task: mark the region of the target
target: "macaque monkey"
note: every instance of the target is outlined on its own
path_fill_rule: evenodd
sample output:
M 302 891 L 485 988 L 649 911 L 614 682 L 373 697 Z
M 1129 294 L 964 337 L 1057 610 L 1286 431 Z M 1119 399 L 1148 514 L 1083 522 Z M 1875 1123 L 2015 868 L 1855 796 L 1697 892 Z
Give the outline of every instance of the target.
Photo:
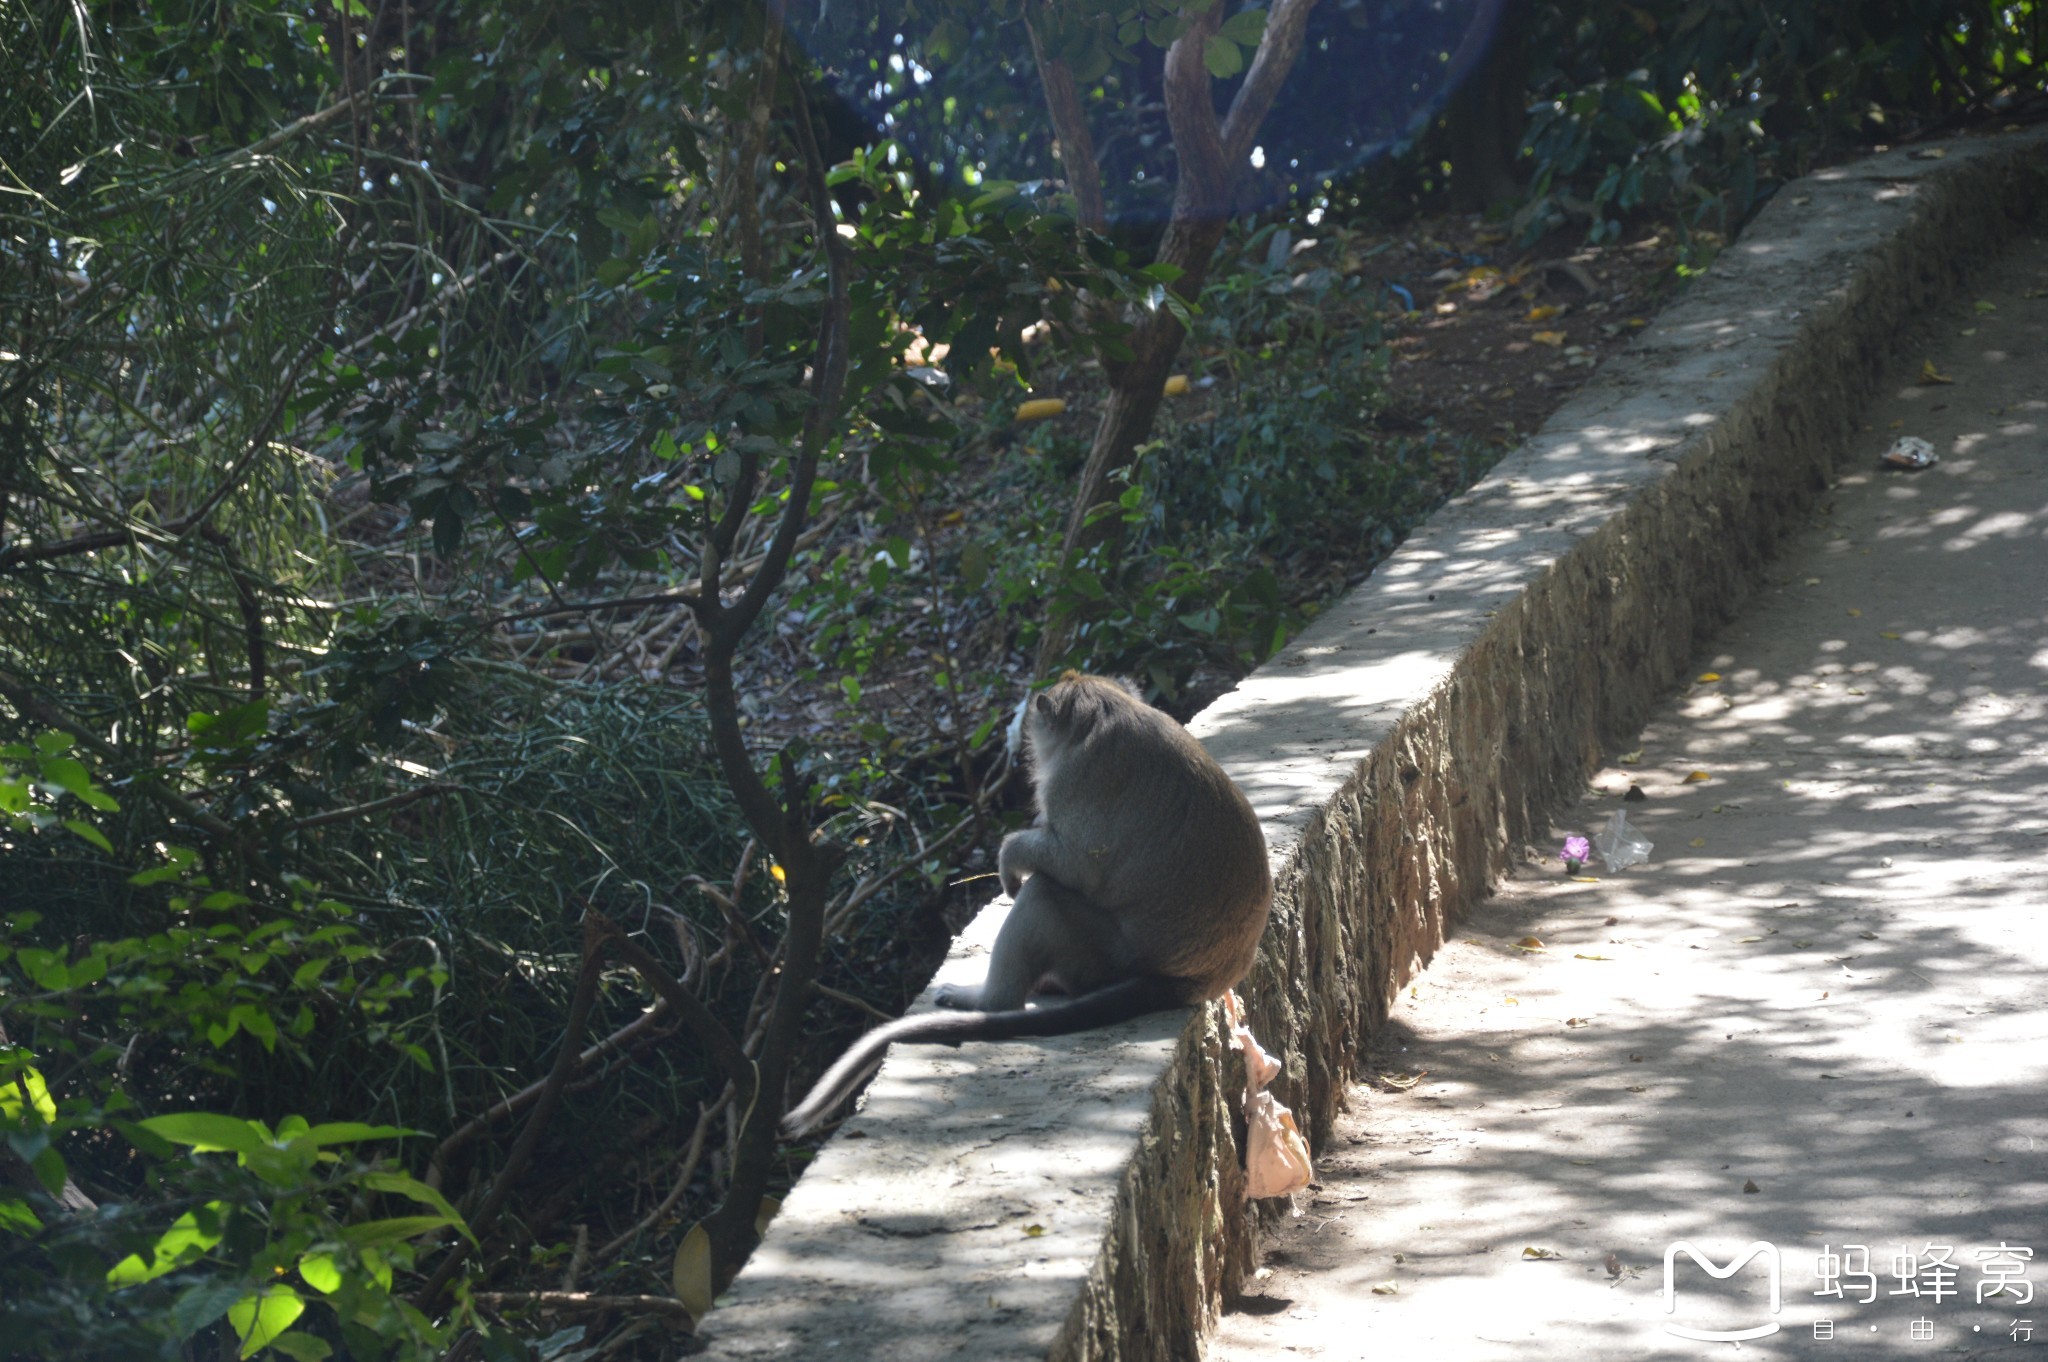
M 893 1042 L 941 1043 L 1072 1033 L 1218 997 L 1247 973 L 1267 919 L 1272 893 L 1265 841 L 1250 804 L 1206 751 L 1172 718 L 1140 702 L 1114 681 L 1071 672 L 1030 702 L 1025 726 L 1038 814 L 1034 824 L 1005 838 L 997 862 L 1002 886 L 1015 902 L 994 944 L 985 981 L 980 987 L 941 987 L 936 1002 L 951 1011 L 908 1016 L 869 1032 L 830 1069 L 782 1123 L 792 1136 L 812 1128 L 854 1090 Z M 1049 987 L 1067 997 L 1027 1008 L 1027 999 Z

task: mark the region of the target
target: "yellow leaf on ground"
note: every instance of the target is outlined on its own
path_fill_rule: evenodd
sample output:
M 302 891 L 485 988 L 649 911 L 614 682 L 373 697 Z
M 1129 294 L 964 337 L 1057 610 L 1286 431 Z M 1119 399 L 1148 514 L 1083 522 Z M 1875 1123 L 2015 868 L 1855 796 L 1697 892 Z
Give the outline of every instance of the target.
M 1702 837 L 1691 839 L 1690 845 L 1695 848 L 1703 848 L 1706 844 L 1706 839 Z
M 1901 636 L 1897 631 L 1881 631 L 1881 637 L 1891 640 L 1898 640 Z
M 1708 684 L 1720 681 L 1723 677 L 1717 672 L 1708 671 L 1699 675 L 1697 682 L 1701 684 Z
M 1523 937 L 1517 944 L 1521 949 L 1528 950 L 1543 949 L 1544 943 L 1538 938 L 1532 935 Z
M 1685 776 L 1682 783 L 1687 784 L 1703 783 L 1712 780 L 1710 774 L 1704 770 L 1695 769 Z
M 1186 394 L 1191 386 L 1188 376 L 1184 374 L 1176 374 L 1168 377 L 1165 383 L 1163 391 L 1166 396 L 1177 396 Z
M 672 1263 L 672 1287 L 677 1297 L 698 1320 L 708 1313 L 713 1303 L 711 1249 L 708 1231 L 700 1224 L 690 1230 L 679 1245 Z
M 1919 381 L 1922 385 L 1931 384 L 1951 384 L 1956 380 L 1939 372 L 1931 359 L 1924 361 Z
M 1061 414 L 1066 410 L 1066 404 L 1063 398 L 1044 398 L 1031 400 L 1021 403 L 1016 410 L 1015 419 L 1020 422 L 1036 421 Z
M 1396 1294 L 1398 1290 L 1397 1282 L 1385 1281 L 1370 1288 L 1373 1294 L 1388 1295 Z
M 1640 763 L 1644 750 L 1639 748 L 1629 752 L 1621 754 L 1617 759 L 1620 764 L 1627 765 L 1635 765 Z
M 1862 611 L 1857 608 L 1851 607 L 1847 609 L 1847 614 L 1852 617 L 1861 617 Z
M 1539 322 L 1548 320 L 1559 315 L 1562 311 L 1561 307 L 1554 305 L 1545 305 L 1531 308 L 1525 319 L 1531 322 Z
M 1562 1255 L 1555 1251 L 1547 1248 L 1528 1246 L 1522 1250 L 1522 1258 L 1530 1260 L 1552 1260 L 1559 1259 Z
M 1531 338 L 1534 342 L 1553 347 L 1561 347 L 1567 339 L 1566 333 L 1562 331 L 1541 331 L 1533 333 Z

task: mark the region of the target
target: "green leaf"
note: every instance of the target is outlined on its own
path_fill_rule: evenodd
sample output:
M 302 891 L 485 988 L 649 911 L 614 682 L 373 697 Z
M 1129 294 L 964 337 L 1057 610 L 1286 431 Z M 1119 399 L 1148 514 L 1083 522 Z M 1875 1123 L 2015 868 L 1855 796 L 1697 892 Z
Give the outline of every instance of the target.
M 214 1279 L 199 1283 L 181 1295 L 171 1306 L 169 1320 L 173 1336 L 181 1340 L 189 1337 L 221 1317 L 245 1294 L 246 1288 L 241 1281 Z
M 201 1256 L 221 1240 L 220 1202 L 212 1202 L 201 1211 L 186 1212 L 159 1238 L 146 1262 L 140 1254 L 131 1254 L 107 1273 L 107 1283 L 116 1289 L 153 1280 Z
M 27 1095 L 26 1109 L 33 1109 L 45 1124 L 53 1124 L 57 1118 L 56 1105 L 40 1072 L 32 1067 L 21 1068 L 13 1078 L 0 1081 L 0 1117 L 11 1123 L 19 1123 L 25 1110 L 22 1098 L 23 1090 Z
M 1219 35 L 1243 47 L 1256 47 L 1263 35 L 1269 13 L 1263 9 L 1246 9 L 1225 19 L 1219 28 Z
M 465 1222 L 440 1192 L 402 1173 L 390 1172 L 371 1172 L 363 1175 L 358 1181 L 368 1189 L 404 1196 L 429 1206 L 440 1212 L 446 1223 L 456 1226 L 465 1237 L 474 1238 Z
M 339 1290 L 343 1283 L 343 1276 L 330 1253 L 307 1254 L 298 1265 L 299 1274 L 310 1286 L 324 1294 L 330 1295 Z
M 31 1162 L 31 1167 L 52 1197 L 60 1197 L 68 1179 L 68 1171 L 61 1155 L 54 1145 L 47 1145 Z
M 151 1118 L 139 1123 L 145 1129 L 167 1141 L 191 1146 L 195 1152 L 231 1151 L 244 1155 L 261 1155 L 270 1149 L 269 1142 L 254 1123 L 237 1118 L 213 1113 L 189 1112 Z
M 340 1237 L 347 1243 L 357 1248 L 401 1242 L 449 1225 L 455 1222 L 444 1216 L 410 1216 L 364 1222 L 344 1227 Z
M 1238 74 L 1243 68 L 1244 63 L 1241 49 L 1238 44 L 1223 36 L 1213 36 L 1205 40 L 1203 55 L 1204 64 L 1211 76 L 1220 79 L 1228 79 Z
M 324 1123 L 287 1136 L 295 1143 L 309 1142 L 321 1146 L 421 1135 L 420 1131 L 398 1127 L 348 1122 L 344 1123 Z
M 295 1322 L 305 1310 L 305 1302 L 293 1289 L 283 1286 L 272 1286 L 256 1294 L 247 1296 L 228 1308 L 227 1317 L 241 1341 L 239 1356 L 246 1359 L 270 1344 Z
M 302 1362 L 321 1362 L 332 1355 L 332 1346 L 316 1336 L 303 1333 L 286 1333 L 270 1341 L 269 1346 L 276 1350 Z
M 12 1195 L 0 1194 L 0 1233 L 27 1235 L 33 1234 L 43 1229 L 43 1224 L 26 1202 Z

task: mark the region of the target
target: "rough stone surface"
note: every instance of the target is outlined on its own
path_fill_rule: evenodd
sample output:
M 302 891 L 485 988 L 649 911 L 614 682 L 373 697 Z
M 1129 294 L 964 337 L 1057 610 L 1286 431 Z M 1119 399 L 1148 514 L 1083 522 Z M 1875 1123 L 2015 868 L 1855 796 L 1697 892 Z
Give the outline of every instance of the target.
M 1264 823 L 1278 887 L 1274 919 L 1244 992 L 1255 1032 L 1288 1066 L 1276 1088 L 1316 1144 L 1331 1128 L 1357 1058 L 1389 1003 L 1548 813 L 1575 797 L 1605 748 L 1637 730 L 1702 639 L 1739 605 L 1773 548 L 1805 514 L 1879 380 L 1898 331 L 2048 203 L 2048 137 L 2038 133 L 1952 144 L 1940 160 L 1896 153 L 1819 174 L 1782 190 L 1708 275 L 1527 444 L 1437 516 L 1276 659 L 1190 725 L 1249 794 Z M 897 1051 L 866 1100 L 793 1191 L 759 1252 L 703 1330 L 714 1355 L 923 1359 L 1188 1359 L 1253 1262 L 1253 1225 L 1242 1203 L 1235 1107 L 1242 1071 L 1209 1008 L 1060 1040 Z M 964 935 L 936 980 L 975 979 L 1006 904 L 998 901 Z

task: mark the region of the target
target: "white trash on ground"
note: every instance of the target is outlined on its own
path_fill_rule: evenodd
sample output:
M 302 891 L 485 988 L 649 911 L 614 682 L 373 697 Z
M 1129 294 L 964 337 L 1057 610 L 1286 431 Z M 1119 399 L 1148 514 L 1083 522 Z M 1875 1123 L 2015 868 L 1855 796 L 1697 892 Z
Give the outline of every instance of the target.
M 1630 826 L 1624 812 L 1616 810 L 1605 827 L 1593 837 L 1593 844 L 1611 871 L 1618 872 L 1636 864 L 1647 862 L 1655 845 Z

